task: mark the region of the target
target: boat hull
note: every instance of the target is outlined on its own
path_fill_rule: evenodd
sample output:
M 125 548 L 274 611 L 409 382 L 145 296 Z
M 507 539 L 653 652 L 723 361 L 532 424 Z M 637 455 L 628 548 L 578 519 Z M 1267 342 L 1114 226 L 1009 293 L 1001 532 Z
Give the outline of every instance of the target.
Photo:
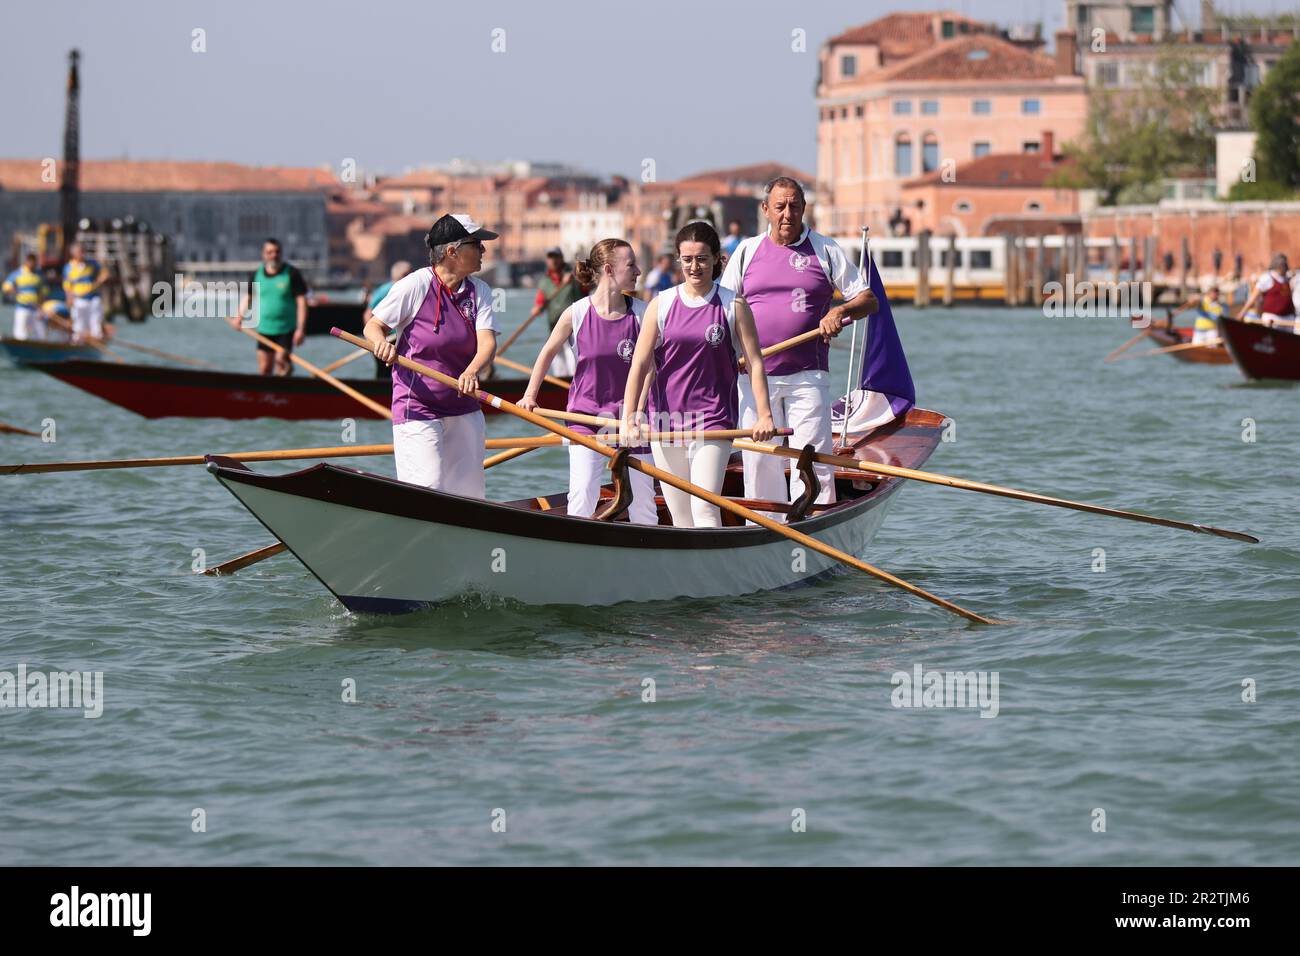
M 266 418 L 301 420 L 356 418 L 378 419 L 380 415 L 325 382 L 307 376 L 267 377 L 251 374 L 182 369 L 166 366 L 97 362 L 72 361 L 32 365 L 57 379 L 149 419 L 169 417 L 239 419 Z M 391 401 L 391 379 L 341 379 L 344 383 L 386 407 Z M 491 381 L 493 392 L 513 401 L 521 397 L 527 383 L 524 379 Z M 544 383 L 538 399 L 544 407 L 563 408 L 568 397 L 565 389 Z
M 328 464 L 277 477 L 255 473 L 229 460 L 215 459 L 208 466 L 219 481 L 351 611 L 399 613 L 471 595 L 534 604 L 612 605 L 616 603 L 735 596 L 803 584 L 837 566 L 837 562 L 764 528 L 751 526 L 687 529 L 572 518 L 562 513 L 564 496 L 505 503 L 459 497 Z M 800 521 L 796 528 L 841 551 L 861 556 L 877 531 L 902 481 L 884 478 L 856 496 Z M 917 467 L 938 444 L 943 417 L 913 410 L 908 425 L 890 429 L 898 447 L 872 447 L 870 441 L 853 451 L 859 458 Z M 733 490 L 740 480 L 738 459 L 727 479 Z M 853 494 L 851 473 L 840 480 L 843 491 Z
M 89 346 L 31 340 L 22 340 L 4 337 L 0 341 L 0 352 L 15 365 L 29 365 L 37 363 L 52 363 L 79 360 L 93 361 L 99 359 L 101 353 Z
M 1209 364 L 1218 365 L 1231 364 L 1232 359 L 1224 345 L 1209 345 L 1200 347 L 1180 349 L 1167 354 L 1181 362 L 1197 364 Z M 1171 331 L 1162 327 L 1158 328 L 1153 326 L 1148 331 L 1148 336 L 1161 347 L 1168 347 L 1189 343 L 1191 339 L 1191 329 L 1176 328 Z
M 1248 380 L 1271 380 L 1300 381 L 1300 336 L 1290 331 L 1270 328 L 1258 323 L 1249 323 L 1221 316 L 1219 320 L 1220 334 L 1238 368 Z

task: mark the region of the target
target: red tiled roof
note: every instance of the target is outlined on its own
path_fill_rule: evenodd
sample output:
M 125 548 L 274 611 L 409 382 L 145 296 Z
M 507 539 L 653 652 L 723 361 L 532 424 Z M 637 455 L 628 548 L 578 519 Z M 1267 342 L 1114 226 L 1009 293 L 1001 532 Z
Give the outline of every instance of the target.
M 79 182 L 81 191 L 100 192 L 231 192 L 314 191 L 339 186 L 333 173 L 317 168 L 287 167 L 256 167 L 233 163 L 117 160 L 83 160 L 80 165 Z M 53 181 L 45 181 L 41 159 L 0 159 L 0 188 L 12 191 L 57 191 L 64 163 L 57 162 L 59 176 Z
M 1031 52 L 995 36 L 981 35 L 952 40 L 920 53 L 883 71 L 879 78 L 898 81 L 1032 79 L 1048 79 L 1057 74 L 1054 58 L 1043 54 Z
M 970 161 L 956 167 L 952 181 L 944 181 L 942 170 L 937 170 L 904 183 L 902 188 L 913 188 L 931 185 L 962 188 L 982 187 L 987 188 L 1038 188 L 1046 186 L 1048 177 L 1068 164 L 1070 160 L 1050 160 L 1045 155 L 1034 153 L 1018 154 L 991 154 Z
M 894 13 L 860 26 L 852 28 L 830 39 L 827 44 L 867 44 L 879 46 L 884 62 L 909 57 L 942 41 L 942 37 L 936 34 L 936 27 L 946 20 L 982 31 L 990 29 L 988 25 L 951 11 L 944 12 Z
M 706 171 L 685 177 L 678 182 L 693 183 L 706 180 L 711 180 L 743 184 L 765 184 L 772 179 L 781 176 L 788 176 L 811 186 L 813 176 L 793 167 L 775 162 L 765 162 L 743 166 Z

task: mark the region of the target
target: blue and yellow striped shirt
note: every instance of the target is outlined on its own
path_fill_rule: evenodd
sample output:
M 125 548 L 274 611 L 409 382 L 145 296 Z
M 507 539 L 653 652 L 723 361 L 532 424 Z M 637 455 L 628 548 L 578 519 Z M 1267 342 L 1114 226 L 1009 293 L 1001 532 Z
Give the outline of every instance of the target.
M 35 308 L 46 294 L 48 289 L 41 274 L 28 268 L 24 265 L 7 276 L 3 283 L 3 292 L 14 295 L 17 305 L 30 308 Z
M 100 266 L 95 260 L 84 260 L 80 262 L 70 261 L 65 264 L 63 275 L 63 283 L 65 291 L 70 295 L 86 298 L 97 298 L 100 290 L 94 289 L 94 285 L 100 274 Z

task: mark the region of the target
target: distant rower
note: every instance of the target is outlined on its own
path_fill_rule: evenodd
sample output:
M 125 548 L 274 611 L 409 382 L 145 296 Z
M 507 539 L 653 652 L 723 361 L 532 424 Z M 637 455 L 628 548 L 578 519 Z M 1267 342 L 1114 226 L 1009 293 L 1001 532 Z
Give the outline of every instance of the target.
M 85 259 L 84 248 L 81 243 L 74 243 L 69 249 L 69 259 L 63 270 L 63 286 L 72 317 L 74 341 L 89 338 L 104 339 L 104 306 L 100 290 L 107 280 L 107 274 L 97 261 Z
M 242 323 L 242 317 L 253 308 L 257 332 L 285 349 L 284 353 L 277 352 L 262 343 L 257 343 L 258 370 L 261 375 L 289 375 L 292 369 L 288 353 L 305 341 L 307 314 L 307 285 L 300 271 L 292 265 L 283 261 L 280 241 L 274 238 L 267 238 L 262 249 L 262 264 L 249 278 L 250 292 L 243 296 L 237 314 L 228 321 L 237 329 Z
M 1285 254 L 1276 254 L 1271 261 L 1268 272 L 1261 276 L 1237 318 L 1242 318 L 1258 303 L 1262 322 L 1267 326 L 1278 326 L 1300 332 L 1296 322 L 1297 306 L 1296 299 L 1300 297 L 1300 288 L 1294 288 L 1292 281 L 1288 276 L 1289 264 Z
M 21 340 L 29 339 L 42 340 L 46 338 L 45 325 L 39 306 L 48 293 L 48 288 L 38 268 L 38 258 L 33 252 L 24 257 L 23 264 L 4 279 L 2 292 L 13 297 L 15 302 L 13 329 L 13 338 Z

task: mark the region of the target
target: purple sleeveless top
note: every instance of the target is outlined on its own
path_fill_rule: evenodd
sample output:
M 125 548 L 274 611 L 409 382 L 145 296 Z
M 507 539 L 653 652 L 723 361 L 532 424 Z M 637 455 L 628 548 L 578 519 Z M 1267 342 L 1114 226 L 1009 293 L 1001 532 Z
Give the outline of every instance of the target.
M 597 416 L 619 419 L 632 358 L 640 329 L 640 319 L 634 311 L 633 301 L 630 297 L 626 299 L 626 313 L 618 319 L 608 320 L 600 316 L 589 297 L 574 305 L 585 310 L 576 325 L 578 330 L 570 340 L 577 358 L 567 402 L 567 411 Z M 572 430 L 587 434 L 595 434 L 595 428 L 577 423 L 567 423 Z
M 478 303 L 473 281 L 465 279 L 455 293 L 450 292 L 435 274 L 426 296 L 412 321 L 405 327 L 395 346 L 399 354 L 457 379 L 473 359 L 477 351 L 476 319 Z M 392 400 L 393 424 L 401 424 L 410 421 L 426 421 L 468 414 L 479 409 L 477 398 L 457 395 L 456 390 L 418 373 L 395 365 L 392 370 L 393 389 Z
M 788 247 L 779 245 L 765 235 L 746 266 L 743 279 L 744 296 L 753 313 L 761 349 L 816 328 L 829 309 L 834 296 L 834 287 L 815 253 L 810 234 L 800 243 Z M 828 370 L 829 347 L 819 338 L 765 359 L 765 370 L 768 376 L 788 375 L 808 370 Z
M 735 429 L 738 416 L 738 364 L 723 296 L 732 297 L 715 283 L 707 301 L 696 307 L 687 306 L 680 297 L 684 286 L 676 286 L 666 313 L 659 316 L 661 335 L 655 354 L 656 371 L 655 406 L 658 416 L 653 423 L 656 430 L 676 430 Z

